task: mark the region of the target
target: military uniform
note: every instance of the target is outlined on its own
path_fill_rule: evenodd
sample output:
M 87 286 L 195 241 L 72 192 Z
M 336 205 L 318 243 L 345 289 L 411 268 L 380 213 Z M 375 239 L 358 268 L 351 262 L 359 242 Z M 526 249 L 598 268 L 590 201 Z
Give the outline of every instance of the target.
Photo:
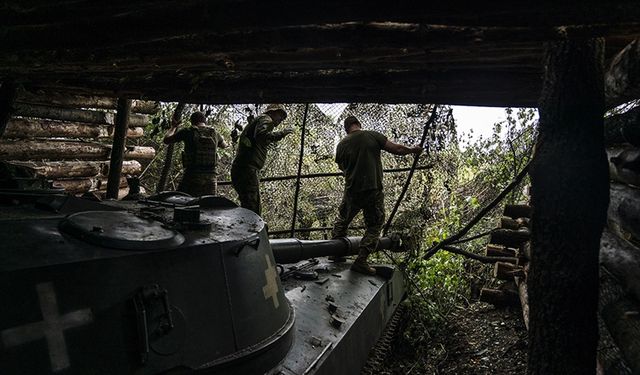
M 193 196 L 214 195 L 217 193 L 217 177 L 216 173 L 217 159 L 217 147 L 222 141 L 222 139 L 212 126 L 201 125 L 197 125 L 189 128 L 182 129 L 175 134 L 176 141 L 183 141 L 185 145 L 182 156 L 182 160 L 185 170 L 181 181 L 178 187 L 178 191 L 184 192 Z
M 357 213 L 362 210 L 366 228 L 365 234 L 360 244 L 358 259 L 365 262 L 369 254 L 375 250 L 385 219 L 384 198 L 382 182 L 383 173 L 380 153 L 388 139 L 376 131 L 360 130 L 351 133 L 341 140 L 337 147 L 335 160 L 339 167 L 344 172 L 345 182 L 345 190 L 332 233 L 333 238 L 346 236 L 348 227 Z
M 273 131 L 276 124 L 268 114 L 262 114 L 247 125 L 240 135 L 237 153 L 232 165 L 231 173 L 232 185 L 238 194 L 242 207 L 249 209 L 260 215 L 261 213 L 261 208 L 259 186 L 259 173 L 266 161 L 269 145 L 282 139 L 289 132 L 283 131 Z

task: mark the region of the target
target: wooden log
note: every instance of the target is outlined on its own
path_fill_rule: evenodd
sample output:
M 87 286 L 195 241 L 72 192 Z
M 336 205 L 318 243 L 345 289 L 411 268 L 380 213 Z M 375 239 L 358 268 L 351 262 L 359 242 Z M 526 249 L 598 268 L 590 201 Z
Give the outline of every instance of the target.
M 5 132 L 7 125 L 13 114 L 13 108 L 15 100 L 16 94 L 16 86 L 14 82 L 10 79 L 6 79 L 0 83 L 0 138 L 2 138 Z
M 76 138 L 107 138 L 113 136 L 114 126 L 92 124 L 88 123 L 78 123 L 38 119 L 16 118 L 10 120 L 5 133 L 4 138 L 26 138 L 49 137 Z M 142 127 L 131 127 L 127 129 L 127 138 L 139 138 L 143 136 L 144 130 Z
M 108 185 L 108 179 L 103 177 L 100 177 L 95 179 L 94 185 L 94 189 L 97 190 L 103 191 L 106 193 Z M 127 187 L 128 185 L 126 177 L 120 177 L 117 181 L 117 185 L 118 189 Z
M 609 67 L 605 75 L 605 94 L 607 107 L 614 107 L 634 99 L 640 98 L 640 41 L 637 39 L 630 43 L 619 53 L 613 58 Z
M 113 139 L 110 157 L 110 164 L 108 177 L 107 194 L 107 198 L 117 199 L 119 188 L 118 184 L 121 176 L 122 164 L 124 159 L 126 140 L 126 133 L 130 119 L 131 103 L 131 99 L 118 98 L 117 109 Z
M 40 105 L 29 105 L 17 103 L 15 106 L 16 112 L 15 114 L 19 116 L 75 122 L 93 123 L 98 124 L 111 125 L 115 125 L 115 114 L 111 112 L 65 108 L 55 107 Z M 134 127 L 143 127 L 149 124 L 151 119 L 146 115 L 134 114 L 130 116 L 129 126 Z
M 124 176 L 139 176 L 142 172 L 142 165 L 136 160 L 126 160 L 123 161 L 121 173 Z M 101 174 L 104 176 L 108 175 L 109 167 L 109 163 L 107 162 L 102 163 Z
M 610 202 L 608 210 L 608 221 L 610 229 L 619 236 L 633 243 L 640 244 L 640 189 L 633 188 L 620 184 L 612 183 L 610 186 Z
M 91 178 L 80 178 L 76 179 L 62 179 L 53 181 L 53 188 L 62 188 L 66 191 L 75 194 L 79 194 L 87 192 L 94 189 L 95 187 L 96 180 Z
M 609 230 L 605 230 L 602 235 L 599 259 L 601 266 L 605 267 L 613 276 L 617 278 L 628 293 L 640 301 L 640 249 L 632 244 L 618 237 Z
M 629 144 L 636 146 L 640 146 L 640 107 L 636 107 L 624 113 L 608 117 L 604 119 L 605 125 L 605 145 L 610 146 Z
M 155 155 L 155 150 L 153 147 L 145 146 L 127 146 L 125 152 L 125 159 L 134 160 L 144 161 L 144 160 L 148 161 L 152 160 Z
M 514 219 L 506 216 L 499 219 L 499 227 L 504 229 L 508 229 L 515 230 L 519 229 L 519 225 L 517 221 Z
M 110 146 L 93 142 L 65 141 L 49 140 L 45 141 L 31 140 L 25 140 L 20 142 L 5 140 L 0 140 L 0 160 L 104 160 L 108 158 L 110 153 Z M 125 153 L 125 159 L 146 160 L 151 160 L 155 154 L 155 150 L 151 147 L 137 146 L 127 146 Z
M 514 280 L 514 277 L 520 277 L 524 276 L 524 272 L 522 267 L 515 265 L 511 263 L 503 262 L 496 262 L 494 266 L 493 277 L 498 279 L 507 281 Z
M 638 186 L 640 186 L 640 149 L 632 148 L 612 148 L 607 150 L 607 153 L 609 161 L 609 167 L 610 179 L 627 184 Z
M 621 351 L 627 364 L 635 375 L 640 373 L 640 318 L 630 315 L 629 312 L 639 311 L 640 307 L 637 302 L 629 298 L 623 298 L 615 302 L 609 304 L 602 309 L 601 314 L 604 321 L 614 341 Z
M 9 161 L 4 163 L 8 168 L 13 169 L 12 176 L 19 177 L 25 177 L 36 178 L 41 177 L 49 179 L 88 177 L 93 177 L 100 174 L 101 166 L 102 162 L 71 161 L 41 162 Z
M 117 102 L 117 98 L 94 96 L 84 96 L 58 92 L 46 91 L 31 92 L 24 90 L 19 90 L 16 102 L 23 104 L 32 104 L 58 107 L 75 108 L 112 109 L 116 109 Z M 132 100 L 132 113 L 150 114 L 154 114 L 158 112 L 160 108 L 159 102 L 154 101 L 136 100 Z
M 486 288 L 482 288 L 479 299 L 480 301 L 492 304 L 498 306 L 517 305 L 519 302 L 519 298 L 518 294 L 510 290 L 505 290 Z
M 514 219 L 523 218 L 531 218 L 531 206 L 524 204 L 515 204 L 511 205 L 505 205 L 504 212 L 504 216 L 510 217 Z
M 530 238 L 530 230 L 526 228 L 522 228 L 517 230 L 504 229 L 500 229 L 494 230 L 491 234 L 489 242 L 490 244 L 504 245 L 508 247 L 518 248 L 522 243 L 528 241 Z
M 485 250 L 485 255 L 491 257 L 517 257 L 517 251 L 512 248 L 508 248 L 502 245 L 488 244 Z

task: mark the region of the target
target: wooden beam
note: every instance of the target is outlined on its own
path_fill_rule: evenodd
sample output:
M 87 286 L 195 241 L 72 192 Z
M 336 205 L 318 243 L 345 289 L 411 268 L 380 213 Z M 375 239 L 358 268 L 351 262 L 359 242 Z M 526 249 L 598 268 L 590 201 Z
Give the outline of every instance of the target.
M 87 123 L 80 123 L 57 121 L 38 119 L 16 118 L 10 120 L 5 133 L 4 138 L 27 138 L 50 137 L 75 138 L 108 138 L 113 136 L 114 126 L 110 126 Z M 129 127 L 126 133 L 127 138 L 139 138 L 143 136 L 145 130 L 141 127 Z
M 605 76 L 605 88 L 606 102 L 608 107 L 613 107 L 634 99 L 640 99 L 640 40 L 636 39 L 628 45 L 613 59 Z
M 534 209 L 532 219 L 532 246 L 528 288 L 530 314 L 528 374 L 533 375 L 570 373 L 575 374 L 595 374 L 598 337 L 596 312 L 598 305 L 598 259 L 600 236 L 605 223 L 608 200 L 608 177 L 603 132 L 604 97 L 603 80 L 604 41 L 600 39 L 570 40 L 548 44 L 545 60 L 544 86 L 539 108 L 540 116 L 539 135 L 531 168 L 531 205 Z
M 118 99 L 113 140 L 110 157 L 110 163 L 108 176 L 107 193 L 106 195 L 107 199 L 117 199 L 120 186 L 119 186 L 125 150 L 126 138 L 126 134 L 129 124 L 129 120 L 131 108 L 131 99 Z
M 329 0 L 320 3 L 293 1 L 288 1 L 277 6 L 256 0 L 211 2 L 202 0 L 183 3 L 163 1 L 154 5 L 133 3 L 130 7 L 120 5 L 112 7 L 64 6 L 53 7 L 48 4 L 32 4 L 28 7 L 18 4 L 6 6 L 7 10 L 1 19 L 6 28 L 2 51 L 28 50 L 40 48 L 61 50 L 92 45 L 96 48 L 117 45 L 125 45 L 141 41 L 232 30 L 261 29 L 298 25 L 316 25 L 355 22 L 365 24 L 378 21 L 401 22 L 418 22 L 441 25 L 528 26 L 533 19 L 538 27 L 557 27 L 567 25 L 606 25 L 635 24 L 640 17 L 636 4 L 632 1 L 613 0 L 605 4 L 594 1 L 585 1 L 578 9 L 572 4 L 546 2 L 524 5 L 520 2 L 497 1 L 489 5 L 457 1 L 444 3 L 423 3 L 352 0 L 348 1 Z
M 11 118 L 13 114 L 14 110 L 13 108 L 15 100 L 16 92 L 16 87 L 13 81 L 9 79 L 5 79 L 4 81 L 0 82 L 0 138 L 2 138 L 5 132 L 7 125 Z
M 86 110 L 71 108 L 51 107 L 53 106 L 22 104 L 18 103 L 16 106 L 16 115 L 21 116 L 75 122 L 79 122 L 110 125 L 115 125 L 115 114 L 110 112 L 91 110 Z M 135 127 L 144 127 L 150 123 L 148 116 L 138 114 L 130 115 L 130 120 L 129 125 Z
M 48 161 L 44 162 L 40 161 L 7 161 L 3 163 L 12 171 L 11 175 L 15 177 L 26 177 L 33 178 L 42 177 L 48 179 L 70 178 L 83 177 L 94 177 L 99 175 L 108 176 L 109 161 Z M 142 166 L 138 161 L 134 160 L 123 160 L 122 175 L 131 175 L 138 176 L 142 171 Z

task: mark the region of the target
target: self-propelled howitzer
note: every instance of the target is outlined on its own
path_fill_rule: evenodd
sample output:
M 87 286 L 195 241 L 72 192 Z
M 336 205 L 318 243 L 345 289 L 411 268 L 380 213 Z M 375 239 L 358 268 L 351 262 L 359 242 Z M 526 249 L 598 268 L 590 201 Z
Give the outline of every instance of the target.
M 93 202 L 50 191 L 26 192 L 0 192 L 0 238 L 4 239 L 0 259 L 0 329 L 0 373 L 43 374 L 149 374 L 193 372 L 211 374 L 290 374 L 355 373 L 362 367 L 369 351 L 405 294 L 399 273 L 387 267 L 388 279 L 366 276 L 348 271 L 348 264 L 334 263 L 320 257 L 326 255 L 348 255 L 357 250 L 357 238 L 322 241 L 269 240 L 262 218 L 222 198 L 212 197 L 197 199 L 178 194 L 167 194 L 141 202 Z M 297 267 L 309 269 L 317 276 L 303 281 L 288 271 Z M 291 267 L 277 264 L 304 261 Z M 385 239 L 382 246 L 392 245 L 392 241 Z M 309 268 L 307 258 L 316 257 Z

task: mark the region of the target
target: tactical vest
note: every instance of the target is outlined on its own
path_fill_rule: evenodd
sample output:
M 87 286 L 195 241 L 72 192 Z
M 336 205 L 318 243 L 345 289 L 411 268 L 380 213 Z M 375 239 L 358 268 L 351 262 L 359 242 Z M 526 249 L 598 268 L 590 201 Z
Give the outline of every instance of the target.
M 201 171 L 208 171 L 215 172 L 215 168 L 217 163 L 217 150 L 218 138 L 214 128 L 206 126 L 194 126 L 192 128 L 193 140 L 192 147 L 188 148 L 187 147 L 183 153 L 183 166 L 187 169 Z

